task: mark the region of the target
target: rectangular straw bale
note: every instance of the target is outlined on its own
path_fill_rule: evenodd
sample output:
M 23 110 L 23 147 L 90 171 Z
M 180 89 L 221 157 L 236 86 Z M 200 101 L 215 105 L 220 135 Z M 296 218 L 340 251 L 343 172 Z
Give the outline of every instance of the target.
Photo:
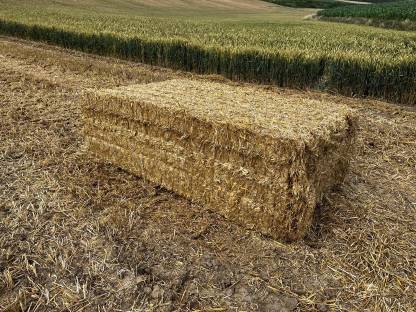
M 89 151 L 102 160 L 111 162 L 131 172 L 157 183 L 194 201 L 207 206 L 228 218 L 248 227 L 281 240 L 294 240 L 303 236 L 311 222 L 315 208 L 326 192 L 336 184 L 340 183 L 345 175 L 354 140 L 356 119 L 354 114 L 347 106 L 303 98 L 283 96 L 273 92 L 251 87 L 239 87 L 213 82 L 175 79 L 144 85 L 137 85 L 108 90 L 92 91 L 86 96 L 83 110 L 86 140 Z

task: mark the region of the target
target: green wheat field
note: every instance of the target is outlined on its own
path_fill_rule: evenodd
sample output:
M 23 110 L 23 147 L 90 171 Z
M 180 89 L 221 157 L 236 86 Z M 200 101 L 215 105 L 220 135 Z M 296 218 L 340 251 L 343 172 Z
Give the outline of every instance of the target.
M 412 104 L 416 103 L 416 33 L 361 26 L 306 20 L 305 16 L 315 13 L 314 9 L 297 9 L 273 5 L 266 2 L 235 1 L 228 6 L 202 5 L 194 6 L 185 1 L 176 0 L 177 3 L 158 1 L 99 1 L 95 0 L 79 1 L 20 1 L 0 0 L 0 33 L 54 44 L 87 52 L 200 73 L 219 74 L 232 79 L 270 84 L 292 88 L 329 90 L 350 96 L 373 97 L 401 103 Z

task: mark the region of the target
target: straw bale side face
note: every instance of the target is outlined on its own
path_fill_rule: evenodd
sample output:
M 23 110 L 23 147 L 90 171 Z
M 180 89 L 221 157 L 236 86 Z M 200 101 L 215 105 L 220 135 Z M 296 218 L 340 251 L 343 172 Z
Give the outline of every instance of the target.
M 302 237 L 310 224 L 316 206 L 323 194 L 335 184 L 340 183 L 345 175 L 355 130 L 355 118 L 351 111 L 341 106 L 336 110 L 330 105 L 315 101 L 296 103 L 287 98 L 280 98 L 274 93 L 247 88 L 238 88 L 216 83 L 210 83 L 185 80 L 175 80 L 166 82 L 89 93 L 85 98 L 84 113 L 85 134 L 88 150 L 97 157 L 161 185 L 196 202 L 207 206 L 234 221 L 280 240 L 295 240 Z M 307 114 L 311 120 L 296 129 L 291 129 L 290 124 L 300 125 Z M 231 106 L 221 111 L 216 111 L 226 106 L 228 100 Z M 192 88 L 192 93 L 185 87 L 188 83 Z M 186 97 L 189 92 L 192 99 Z

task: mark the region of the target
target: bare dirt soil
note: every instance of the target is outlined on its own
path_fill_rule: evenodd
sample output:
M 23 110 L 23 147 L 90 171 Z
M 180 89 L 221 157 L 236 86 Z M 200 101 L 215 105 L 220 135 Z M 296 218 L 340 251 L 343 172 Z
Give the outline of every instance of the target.
M 110 165 L 100 163 L 84 153 L 78 98 L 88 88 L 99 88 L 162 80 L 189 74 L 53 48 L 45 45 L 2 37 L 0 41 L 0 311 L 249 311 L 327 311 L 331 310 L 368 311 L 414 311 L 416 299 L 416 113 L 414 109 L 376 101 L 355 99 L 319 93 L 293 91 L 274 88 L 275 92 L 290 94 L 294 97 L 324 98 L 356 108 L 360 116 L 360 131 L 352 166 L 344 185 L 327 196 L 317 215 L 317 222 L 303 241 L 286 245 L 240 227 L 201 206 L 192 203 L 153 184 Z M 191 76 L 197 79 L 214 79 L 232 83 L 218 77 Z

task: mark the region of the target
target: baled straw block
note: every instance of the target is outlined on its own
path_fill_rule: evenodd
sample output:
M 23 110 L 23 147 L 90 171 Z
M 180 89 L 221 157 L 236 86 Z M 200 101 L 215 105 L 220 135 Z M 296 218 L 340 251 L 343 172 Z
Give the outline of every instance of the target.
M 89 151 L 102 160 L 111 162 L 135 174 L 142 176 L 194 201 L 207 206 L 230 219 L 280 240 L 294 240 L 302 237 L 310 224 L 315 208 L 325 192 L 342 181 L 346 172 L 355 132 L 355 116 L 346 106 L 303 98 L 282 96 L 273 92 L 250 87 L 238 87 L 213 82 L 175 79 L 144 85 L 136 85 L 109 90 L 93 91 L 85 97 L 84 112 L 86 141 Z

